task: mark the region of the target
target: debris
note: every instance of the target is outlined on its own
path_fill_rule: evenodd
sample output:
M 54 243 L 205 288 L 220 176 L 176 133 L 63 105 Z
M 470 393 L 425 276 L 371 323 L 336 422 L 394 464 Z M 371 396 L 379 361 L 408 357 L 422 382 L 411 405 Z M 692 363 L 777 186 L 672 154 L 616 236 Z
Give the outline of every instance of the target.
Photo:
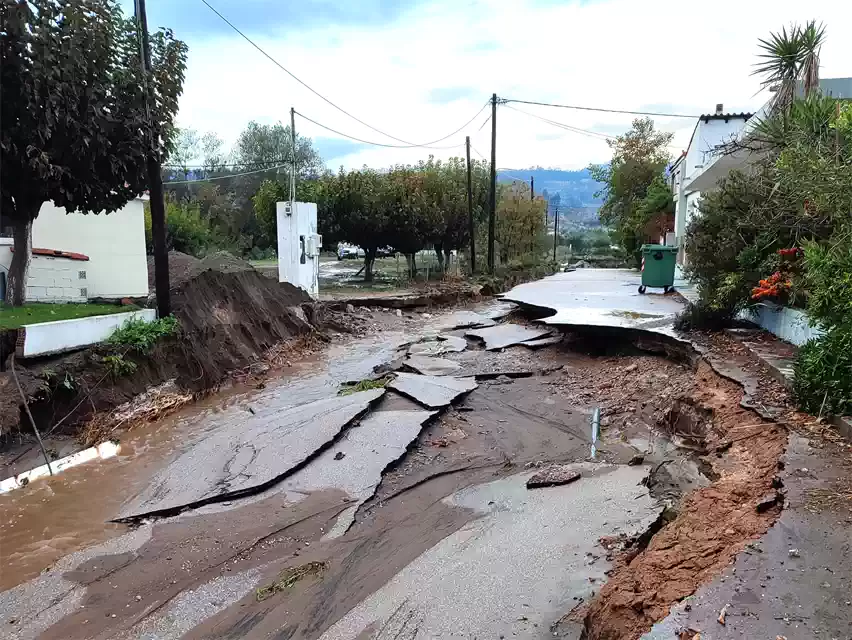
M 760 498 L 756 506 L 756 511 L 759 513 L 763 513 L 774 507 L 783 503 L 784 496 L 783 492 L 777 490 L 766 494 Z
M 400 372 L 396 378 L 388 384 L 388 387 L 402 394 L 431 409 L 439 409 L 446 406 L 463 394 L 467 393 L 478 387 L 474 379 L 470 378 L 458 378 L 447 376 L 438 376 L 420 375 Z
M 405 366 L 421 374 L 442 376 L 443 375 L 450 375 L 461 371 L 461 365 L 454 361 L 438 357 L 429 357 L 421 355 L 410 355 L 404 362 Z
M 726 618 L 727 610 L 729 605 L 726 604 L 721 610 L 717 619 L 718 623 L 722 625 L 726 625 Z
M 347 303 L 345 307 L 345 312 L 348 314 L 353 314 L 356 312 L 355 308 L 351 303 Z
M 266 586 L 256 589 L 256 600 L 260 602 L 279 592 L 283 591 L 290 588 L 303 578 L 310 575 L 315 575 L 320 577 L 327 567 L 327 563 L 314 561 L 300 566 L 287 569 L 280 573 L 278 579 Z
M 628 466 L 638 466 L 644 463 L 644 454 L 635 454 L 628 462 Z
M 340 451 L 335 454 L 334 459 L 340 461 L 338 460 L 342 460 L 346 455 L 344 452 Z
M 504 348 L 531 340 L 542 338 L 550 335 L 551 330 L 547 329 L 532 329 L 516 324 L 503 324 L 492 327 L 483 329 L 469 330 L 466 335 L 470 335 L 484 340 L 487 350 L 495 350 Z
M 444 448 L 450 445 L 450 440 L 445 436 L 440 438 L 431 440 L 430 443 L 433 446 Z
M 550 346 L 558 344 L 562 342 L 563 337 L 560 334 L 559 336 L 547 337 L 531 340 L 521 343 L 522 345 L 532 349 L 536 349 L 542 347 Z
M 798 558 L 800 557 L 800 553 L 798 549 L 796 548 L 791 548 L 793 549 L 789 549 L 788 553 L 789 557 L 794 558 Z
M 526 485 L 528 489 L 556 486 L 567 484 L 575 481 L 582 477 L 580 473 L 569 468 L 571 467 L 554 465 L 536 473 L 528 479 Z

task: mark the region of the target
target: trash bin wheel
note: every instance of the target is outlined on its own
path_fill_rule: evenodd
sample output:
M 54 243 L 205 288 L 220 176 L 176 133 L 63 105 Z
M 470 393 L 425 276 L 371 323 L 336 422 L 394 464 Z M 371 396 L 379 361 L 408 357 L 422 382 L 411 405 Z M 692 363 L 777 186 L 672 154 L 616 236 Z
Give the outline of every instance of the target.
M 646 290 L 646 286 L 644 285 L 640 285 L 638 289 L 639 293 L 641 294 L 645 294 Z
M 671 287 L 667 285 L 668 286 L 664 286 L 664 294 L 665 294 L 669 293 L 672 289 Z

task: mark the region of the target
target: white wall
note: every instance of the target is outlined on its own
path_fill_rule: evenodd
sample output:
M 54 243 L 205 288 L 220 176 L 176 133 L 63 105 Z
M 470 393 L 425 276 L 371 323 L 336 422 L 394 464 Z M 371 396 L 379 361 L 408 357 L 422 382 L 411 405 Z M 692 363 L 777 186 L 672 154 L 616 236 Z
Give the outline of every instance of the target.
M 45 203 L 33 225 L 33 247 L 60 250 L 85 254 L 91 259 L 86 264 L 86 287 L 89 298 L 147 297 L 148 293 L 147 262 L 145 249 L 143 200 L 137 199 L 130 202 L 123 208 L 109 214 L 88 214 L 76 213 L 66 214 L 65 210 L 50 203 Z
M 18 346 L 18 357 L 31 357 L 63 352 L 76 349 L 106 340 L 120 327 L 131 319 L 151 322 L 156 319 L 156 312 L 150 308 L 136 311 L 41 323 L 25 326 L 23 332 L 23 346 Z
M 31 260 L 27 281 L 27 302 L 41 302 L 62 303 L 87 301 L 88 271 L 90 262 L 70 259 L 69 258 L 34 255 Z M 11 238 L 0 238 L 0 270 L 7 273 L 13 255 L 11 249 L 13 242 Z

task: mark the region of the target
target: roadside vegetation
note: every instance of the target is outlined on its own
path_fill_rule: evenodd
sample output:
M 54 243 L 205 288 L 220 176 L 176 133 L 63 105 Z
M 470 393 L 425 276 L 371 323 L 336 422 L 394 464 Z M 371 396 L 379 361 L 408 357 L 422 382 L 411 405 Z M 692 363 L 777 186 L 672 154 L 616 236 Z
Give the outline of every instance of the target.
M 813 22 L 774 34 L 761 42 L 762 56 L 755 72 L 762 76 L 764 86 L 777 87 L 770 112 L 746 139 L 730 143 L 730 151 L 751 150 L 754 162 L 748 171 L 730 173 L 715 190 L 702 195 L 698 215 L 687 228 L 686 249 L 689 259 L 687 275 L 699 284 L 700 303 L 689 311 L 687 320 L 696 328 L 717 328 L 730 323 L 742 309 L 757 303 L 770 302 L 804 308 L 813 324 L 824 333 L 801 348 L 795 370 L 795 394 L 801 407 L 816 415 L 852 413 L 852 210 L 852 104 L 819 93 L 819 54 L 825 32 L 823 27 Z
M 149 354 L 156 343 L 163 338 L 179 334 L 180 322 L 173 315 L 150 322 L 140 319 L 131 319 L 126 322 L 109 337 L 107 344 L 116 347 L 122 347 L 143 354 Z

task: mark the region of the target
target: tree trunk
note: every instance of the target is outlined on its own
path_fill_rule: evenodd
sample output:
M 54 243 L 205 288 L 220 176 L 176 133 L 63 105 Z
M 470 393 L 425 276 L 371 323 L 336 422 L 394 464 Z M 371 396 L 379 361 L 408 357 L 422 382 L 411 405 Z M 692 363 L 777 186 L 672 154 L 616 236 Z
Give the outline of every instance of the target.
M 449 270 L 451 266 L 451 250 L 446 248 L 444 250 L 444 268 L 445 270 Z
M 364 282 L 373 282 L 373 269 L 375 258 L 376 251 L 374 249 L 370 250 L 365 250 L 364 267 Z
M 16 222 L 13 227 L 14 251 L 8 274 L 6 301 L 13 306 L 23 306 L 26 300 L 28 271 L 30 264 L 32 252 L 32 219 L 27 216 L 28 222 Z
M 440 271 L 443 272 L 445 271 L 445 265 L 443 251 L 443 244 L 435 244 L 434 247 L 435 253 L 436 253 Z
M 407 263 L 409 279 L 416 279 L 417 271 L 415 254 L 411 253 L 405 253 Z

